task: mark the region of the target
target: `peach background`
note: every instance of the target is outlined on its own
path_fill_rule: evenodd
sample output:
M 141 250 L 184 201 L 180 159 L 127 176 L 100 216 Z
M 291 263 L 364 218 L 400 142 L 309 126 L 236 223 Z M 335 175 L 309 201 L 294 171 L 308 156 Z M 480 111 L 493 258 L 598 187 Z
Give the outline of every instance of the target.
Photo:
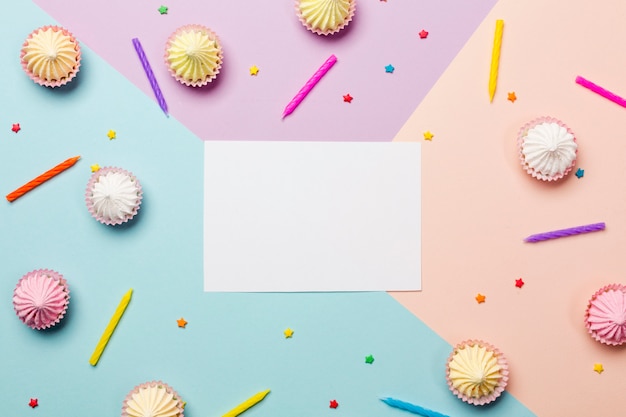
M 401 130 L 394 140 L 419 140 L 423 141 L 423 292 L 391 294 L 452 345 L 467 338 L 482 338 L 500 347 L 510 359 L 511 376 L 509 391 L 539 416 L 589 415 L 626 416 L 626 404 L 623 400 L 626 349 L 604 346 L 589 337 L 582 321 L 588 298 L 599 288 L 611 282 L 625 282 L 626 196 L 626 110 L 574 83 L 578 74 L 618 94 L 626 97 L 626 55 L 624 51 L 626 4 L 623 0 L 568 0 L 503 0 L 498 3 Z M 543 183 L 527 175 L 518 162 L 515 141 L 518 128 L 528 121 L 541 115 L 551 115 L 565 122 L 575 133 L 580 146 L 577 166 L 586 170 L 581 180 L 572 174 L 559 184 Z M 607 231 L 534 244 L 523 244 L 522 239 L 529 234 L 601 221 L 607 222 Z M 498 87 L 493 103 L 489 103 L 487 86 L 495 20 L 501 18 L 505 23 Z M 601 362 L 606 370 L 600 375 L 592 370 L 594 363 Z M 478 305 L 474 298 L 479 291 L 487 296 L 485 303 Z M 435 133 L 431 143 L 422 139 L 426 129 Z M 507 91 L 518 94 L 516 103 L 507 102 Z M 526 283 L 522 289 L 515 288 L 515 279 L 522 277 Z

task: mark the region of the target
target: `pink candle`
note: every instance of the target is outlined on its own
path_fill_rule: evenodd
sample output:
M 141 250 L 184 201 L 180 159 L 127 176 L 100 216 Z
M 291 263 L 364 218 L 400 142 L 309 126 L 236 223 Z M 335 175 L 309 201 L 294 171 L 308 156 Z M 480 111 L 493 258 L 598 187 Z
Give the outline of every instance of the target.
M 626 107 L 626 100 L 623 98 L 611 92 L 580 76 L 577 76 L 575 80 L 576 83 L 613 102 L 623 107 Z
M 331 55 L 317 71 L 313 75 L 300 90 L 296 95 L 287 105 L 284 110 L 282 117 L 283 118 L 292 113 L 313 88 L 337 61 L 336 55 Z

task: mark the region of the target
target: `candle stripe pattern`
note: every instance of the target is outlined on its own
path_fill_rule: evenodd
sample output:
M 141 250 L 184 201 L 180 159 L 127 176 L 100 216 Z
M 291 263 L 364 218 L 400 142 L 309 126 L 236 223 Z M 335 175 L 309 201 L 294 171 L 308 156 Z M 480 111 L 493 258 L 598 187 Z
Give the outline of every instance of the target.
M 161 90 L 155 77 L 146 55 L 140 42 L 138 38 L 133 38 L 132 42 L 142 65 L 158 103 L 163 112 L 168 116 L 168 107 Z
M 285 108 L 282 116 L 283 118 L 292 113 L 299 104 L 300 104 L 313 88 L 320 80 L 330 69 L 337 61 L 336 55 L 331 55 L 306 83 L 300 90 L 293 99 L 289 102 Z
M 602 223 L 597 223 L 552 231 L 543 233 L 535 234 L 531 235 L 524 239 L 525 242 L 532 243 L 553 239 L 570 236 L 587 233 L 605 230 L 606 226 L 604 222 L 600 222 Z
M 25 184 L 7 195 L 6 194 L 6 199 L 10 202 L 12 202 L 38 186 L 64 171 L 74 165 L 80 158 L 80 156 L 76 156 L 66 160 L 49 170 L 38 176 L 34 179 Z

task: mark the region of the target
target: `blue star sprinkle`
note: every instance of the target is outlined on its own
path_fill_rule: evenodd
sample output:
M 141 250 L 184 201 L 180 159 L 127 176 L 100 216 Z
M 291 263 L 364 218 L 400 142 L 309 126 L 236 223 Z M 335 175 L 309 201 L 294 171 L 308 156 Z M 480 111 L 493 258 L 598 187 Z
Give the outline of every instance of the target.
M 395 69 L 393 65 L 389 64 L 390 65 L 385 66 L 385 71 L 388 73 L 393 73 Z
M 575 174 L 579 179 L 583 177 L 584 175 L 584 170 L 580 168 L 579 167 Z

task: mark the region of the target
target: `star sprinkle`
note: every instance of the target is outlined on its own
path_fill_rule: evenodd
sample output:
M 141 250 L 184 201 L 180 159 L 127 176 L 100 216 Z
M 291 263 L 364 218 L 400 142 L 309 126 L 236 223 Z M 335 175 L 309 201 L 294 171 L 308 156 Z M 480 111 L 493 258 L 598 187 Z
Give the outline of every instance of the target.
M 393 73 L 395 69 L 393 65 L 389 64 L 390 65 L 385 66 L 385 72 L 388 73 Z
M 353 100 L 353 97 L 349 94 L 343 96 L 343 101 L 349 103 Z
M 370 364 L 372 364 L 374 362 L 374 358 L 373 355 L 369 355 L 365 357 L 365 363 Z
M 167 14 L 168 12 L 168 7 L 163 5 L 158 8 L 158 12 L 162 15 Z
M 603 365 L 600 363 L 595 363 L 593 369 L 593 370 L 599 374 L 601 374 L 604 370 Z
M 475 298 L 478 304 L 483 303 L 484 303 L 486 299 L 486 296 L 479 293 L 478 293 L 476 297 Z
M 525 283 L 524 282 L 522 278 L 520 278 L 515 280 L 515 286 L 518 288 L 522 288 Z
M 427 131 L 423 133 L 423 135 L 425 140 L 432 141 L 432 139 L 434 136 L 434 134 L 429 131 Z
M 506 95 L 508 95 L 507 99 L 513 103 L 517 100 L 517 98 L 515 92 L 510 92 Z
M 294 332 L 292 329 L 288 328 L 286 330 L 285 328 L 284 332 L 285 338 L 291 338 L 293 336 Z
M 181 318 L 177 320 L 177 323 L 178 327 L 182 328 L 186 328 L 187 323 L 188 323 L 185 319 L 181 317 Z
M 113 130 L 109 130 L 107 134 L 108 138 L 111 140 L 115 139 L 116 137 L 116 132 Z
M 259 68 L 255 65 L 253 65 L 253 66 L 249 68 L 250 75 L 256 76 L 258 74 L 259 70 Z
M 335 409 L 337 408 L 339 404 L 338 403 L 337 401 L 333 399 L 333 400 L 330 401 L 330 403 L 329 407 Z
M 96 163 L 96 164 L 91 165 L 90 168 L 92 173 L 98 171 L 100 168 L 99 164 Z
M 584 169 L 578 168 L 575 174 L 578 179 L 582 178 L 584 175 Z
M 28 405 L 32 408 L 34 408 L 38 406 L 38 399 L 36 398 L 31 398 Z
M 420 38 L 422 39 L 426 39 L 429 33 L 429 32 L 423 29 L 418 33 Z
M 14 124 L 12 124 L 12 126 L 11 130 L 16 133 L 18 133 L 21 129 L 20 124 L 18 123 Z

